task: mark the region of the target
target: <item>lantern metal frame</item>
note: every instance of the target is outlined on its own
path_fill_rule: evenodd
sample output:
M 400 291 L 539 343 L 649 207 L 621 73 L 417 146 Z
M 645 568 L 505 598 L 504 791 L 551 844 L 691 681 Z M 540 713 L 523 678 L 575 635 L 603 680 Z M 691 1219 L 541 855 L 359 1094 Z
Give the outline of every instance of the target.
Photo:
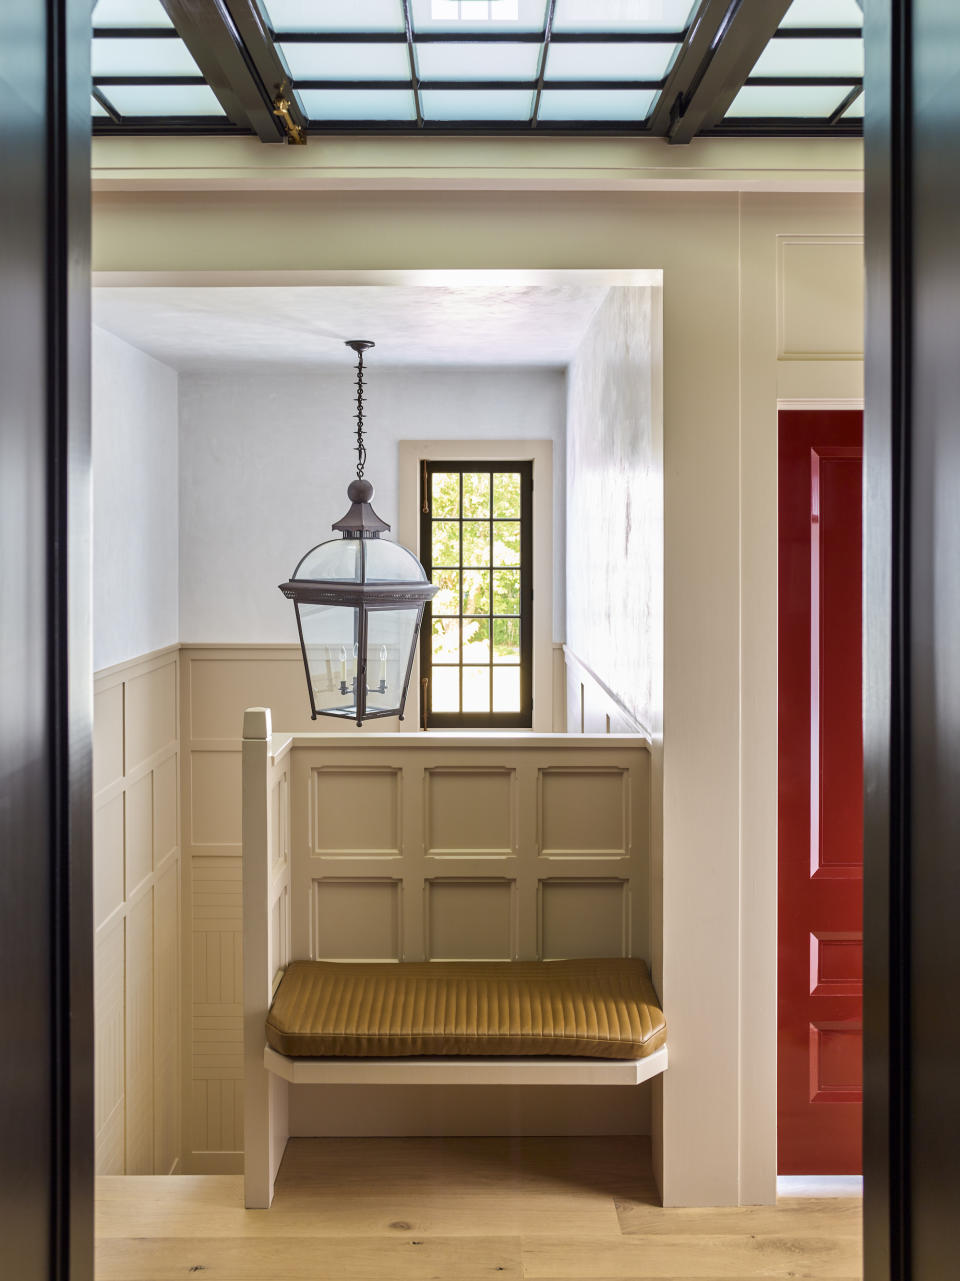
M 347 487 L 351 508 L 331 529 L 341 533 L 341 540 L 359 542 L 359 579 L 299 579 L 296 574 L 308 559 L 321 548 L 339 542 L 335 538 L 315 545 L 300 559 L 290 579 L 278 588 L 294 604 L 313 721 L 319 716 L 330 716 L 341 720 L 355 717 L 358 728 L 364 721 L 396 716 L 402 721 L 426 604 L 436 595 L 438 588 L 428 581 L 421 565 L 422 579 L 367 580 L 367 547 L 391 527 L 375 513 L 371 503 L 375 487 L 363 477 L 366 455 L 363 433 L 363 352 L 375 345 L 367 340 L 350 340 L 346 345 L 357 351 L 357 478 Z M 355 704 L 336 708 L 318 708 L 301 615 L 301 605 L 319 605 L 355 611 L 356 671 L 352 678 Z M 369 618 L 372 613 L 411 611 L 415 608 L 418 612 L 411 637 L 398 704 L 394 707 L 368 709 L 368 694 L 387 692 L 385 678 L 371 688 L 367 683 Z M 352 692 L 344 676 L 339 684 L 341 698 Z M 415 554 L 403 549 L 417 563 Z

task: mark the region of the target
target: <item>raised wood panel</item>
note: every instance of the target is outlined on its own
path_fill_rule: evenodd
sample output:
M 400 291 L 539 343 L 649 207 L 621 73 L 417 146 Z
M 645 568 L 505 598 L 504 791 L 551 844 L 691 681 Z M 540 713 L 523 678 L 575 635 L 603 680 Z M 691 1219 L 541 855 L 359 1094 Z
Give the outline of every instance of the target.
M 425 771 L 425 841 L 427 854 L 434 857 L 447 855 L 508 857 L 516 854 L 518 841 L 518 802 L 516 770 L 497 766 L 480 768 L 472 767 L 431 767 Z
M 425 952 L 428 959 L 491 960 L 510 960 L 517 954 L 515 882 L 502 878 L 437 878 L 426 881 Z
M 125 1016 L 125 1094 L 126 1174 L 154 1173 L 154 1043 L 154 912 L 152 886 L 129 910 L 127 918 Z
M 124 1115 L 124 920 L 119 918 L 97 935 L 94 960 L 95 1010 L 95 1107 L 96 1169 L 98 1174 L 124 1174 L 123 1119 Z
M 312 801 L 315 829 L 314 851 L 324 856 L 351 855 L 398 857 L 400 853 L 402 812 L 400 790 L 400 770 L 393 768 L 325 767 L 314 771 Z
M 94 866 L 96 940 L 95 1069 L 97 1169 L 120 1173 L 170 1173 L 181 1153 L 180 990 L 180 869 L 177 672 L 178 654 L 169 651 L 121 665 L 97 676 L 95 684 L 95 767 Z
M 239 852 L 241 840 L 241 759 L 239 751 L 202 751 L 192 750 L 191 757 L 190 843 L 194 847 L 210 846 L 233 847 Z
M 782 236 L 778 237 L 779 360 L 862 360 L 864 340 L 864 263 L 862 238 L 853 236 Z
M 94 911 L 95 927 L 101 926 L 108 917 L 121 906 L 124 900 L 124 795 L 119 791 L 112 799 L 96 807 L 94 813 Z
M 123 682 L 96 691 L 94 698 L 94 793 L 98 792 L 121 779 L 123 775 L 124 732 L 123 723 Z
M 125 752 L 125 772 L 128 776 L 139 766 L 161 751 L 177 738 L 177 665 L 174 660 L 135 676 L 125 681 L 125 705 L 124 728 Z
M 355 879 L 339 878 L 314 879 L 312 921 L 313 955 L 316 959 L 339 960 L 399 960 L 401 956 L 402 923 L 401 884 L 399 880 L 384 878 Z
M 153 869 L 153 775 L 151 771 L 127 787 L 125 798 L 125 896 L 128 900 L 151 876 Z
M 587 857 L 628 858 L 630 851 L 630 816 L 629 775 L 626 769 L 594 767 L 551 767 L 540 769 L 538 805 L 540 853 L 542 857 L 565 858 L 574 856 Z
M 540 954 L 544 960 L 587 957 L 626 956 L 631 955 L 630 936 L 629 890 L 627 881 L 610 878 L 573 879 L 544 879 L 540 884 Z

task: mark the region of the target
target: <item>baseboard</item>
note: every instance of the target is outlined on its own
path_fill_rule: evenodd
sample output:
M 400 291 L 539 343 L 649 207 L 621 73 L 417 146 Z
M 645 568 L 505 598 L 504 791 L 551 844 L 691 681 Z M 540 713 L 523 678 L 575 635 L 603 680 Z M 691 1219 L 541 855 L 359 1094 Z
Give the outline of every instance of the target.
M 788 1198 L 803 1197 L 820 1198 L 853 1197 L 863 1196 L 863 1177 L 859 1175 L 782 1176 L 777 1177 L 777 1196 Z

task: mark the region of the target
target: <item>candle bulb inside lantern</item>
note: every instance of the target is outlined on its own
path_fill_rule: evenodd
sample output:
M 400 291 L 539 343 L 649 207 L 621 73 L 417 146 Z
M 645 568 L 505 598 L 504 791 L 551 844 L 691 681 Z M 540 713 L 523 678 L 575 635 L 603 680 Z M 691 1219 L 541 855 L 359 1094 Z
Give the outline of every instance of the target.
M 380 678 L 381 682 L 385 683 L 387 674 L 387 650 L 385 645 L 381 645 L 379 653 L 380 663 Z
M 341 646 L 340 649 L 341 677 L 341 681 L 345 684 L 347 676 L 347 657 L 345 647 Z

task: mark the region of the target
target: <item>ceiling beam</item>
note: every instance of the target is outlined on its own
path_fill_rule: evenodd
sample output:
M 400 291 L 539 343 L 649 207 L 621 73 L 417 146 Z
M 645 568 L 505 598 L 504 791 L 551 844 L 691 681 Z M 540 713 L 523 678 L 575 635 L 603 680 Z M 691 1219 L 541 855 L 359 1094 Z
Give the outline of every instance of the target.
M 274 48 L 256 0 L 160 0 L 164 8 L 231 122 L 239 127 L 251 129 L 263 142 L 280 143 L 287 139 L 287 131 L 275 108 L 277 98 L 284 96 L 285 70 Z
M 650 122 L 652 132 L 674 144 L 688 143 L 701 131 L 719 124 L 790 6 L 791 0 L 702 0 L 691 23 Z

